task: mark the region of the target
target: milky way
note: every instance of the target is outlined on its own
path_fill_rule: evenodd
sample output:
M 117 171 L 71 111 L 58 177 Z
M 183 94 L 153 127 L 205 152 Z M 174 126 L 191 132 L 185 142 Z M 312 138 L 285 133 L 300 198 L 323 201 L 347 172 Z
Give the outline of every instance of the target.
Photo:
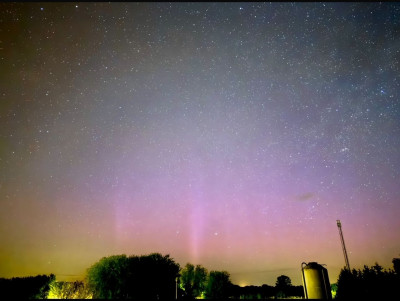
M 316 261 L 327 265 L 331 282 L 335 282 L 344 262 L 336 221 L 341 220 L 351 266 L 357 268 L 377 262 L 387 268 L 400 252 L 400 104 L 399 100 L 400 4 L 386 3 L 0 3 L 0 277 L 55 273 L 58 279 L 82 278 L 87 268 L 102 257 L 117 254 L 169 254 L 182 266 L 189 262 L 202 265 L 211 270 L 227 270 L 236 284 L 273 284 L 280 274 L 288 275 L 295 284 L 300 284 L 300 266 L 302 262 Z

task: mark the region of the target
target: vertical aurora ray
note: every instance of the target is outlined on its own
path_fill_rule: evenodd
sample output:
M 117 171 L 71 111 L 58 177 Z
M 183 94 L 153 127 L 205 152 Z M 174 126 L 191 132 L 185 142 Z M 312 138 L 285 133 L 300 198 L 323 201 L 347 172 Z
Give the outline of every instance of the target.
M 200 159 L 199 157 L 194 164 L 191 164 L 191 170 L 195 171 L 194 177 L 192 178 L 193 182 L 189 182 L 189 199 L 191 203 L 189 217 L 190 215 L 190 232 L 189 236 L 190 244 L 189 250 L 190 254 L 190 257 L 193 262 L 200 262 L 200 260 L 205 243 L 205 228 L 207 220 L 207 212 L 205 206 L 207 202 L 205 190 L 205 176 Z

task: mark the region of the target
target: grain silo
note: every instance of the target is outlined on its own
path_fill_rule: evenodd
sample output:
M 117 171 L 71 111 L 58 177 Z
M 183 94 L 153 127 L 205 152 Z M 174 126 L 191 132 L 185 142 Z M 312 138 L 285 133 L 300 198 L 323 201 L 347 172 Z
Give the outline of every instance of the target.
M 301 266 L 303 286 L 304 290 L 304 295 L 306 299 L 332 299 L 330 284 L 327 269 L 321 265 L 316 262 L 309 262 L 307 265 L 304 261 Z

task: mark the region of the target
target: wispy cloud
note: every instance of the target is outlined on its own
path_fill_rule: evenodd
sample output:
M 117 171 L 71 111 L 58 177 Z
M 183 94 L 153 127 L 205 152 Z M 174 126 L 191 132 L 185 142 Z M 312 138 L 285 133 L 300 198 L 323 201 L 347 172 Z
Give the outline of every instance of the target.
M 298 201 L 307 201 L 313 199 L 315 196 L 315 194 L 311 192 L 310 192 L 296 196 L 295 200 Z

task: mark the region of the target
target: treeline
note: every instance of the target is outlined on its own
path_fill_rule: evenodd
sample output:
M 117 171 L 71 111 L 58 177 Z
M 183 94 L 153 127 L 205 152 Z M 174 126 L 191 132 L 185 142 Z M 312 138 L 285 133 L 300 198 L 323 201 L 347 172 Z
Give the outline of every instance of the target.
M 123 255 L 104 257 L 88 269 L 86 279 L 88 286 L 93 294 L 93 298 L 132 299 L 173 299 L 192 300 L 196 298 L 217 299 L 235 298 L 260 299 L 273 297 L 282 298 L 293 296 L 303 297 L 303 286 L 292 286 L 290 278 L 284 275 L 278 277 L 275 287 L 264 285 L 260 287 L 254 286 L 242 287 L 232 284 L 228 271 L 209 271 L 200 265 L 194 266 L 188 262 L 183 269 L 168 256 L 155 253 L 150 255 L 140 256 L 129 256 Z
M 15 277 L 10 279 L 0 278 L 0 289 L 1 295 L 5 300 L 10 299 L 43 299 L 47 298 L 49 290 L 51 285 L 55 280 L 55 275 L 51 274 L 52 275 L 42 275 L 26 277 Z
M 133 256 L 119 255 L 104 257 L 87 269 L 87 273 L 84 281 L 67 282 L 63 281 L 57 282 L 53 273 L 49 276 L 43 275 L 32 277 L 5 279 L 0 279 L 0 288 L 4 297 L 12 299 L 18 298 L 27 299 L 42 299 L 46 298 L 69 299 L 84 299 L 88 298 L 103 299 L 135 299 L 146 300 L 173 299 L 192 300 L 196 298 L 215 299 L 222 299 L 231 298 L 262 299 L 274 297 L 281 298 L 292 296 L 303 297 L 303 291 L 302 286 L 292 286 L 290 278 L 284 275 L 278 276 L 275 287 L 267 285 L 241 287 L 232 283 L 228 271 L 209 271 L 200 265 L 195 266 L 189 263 L 182 269 L 169 255 L 164 256 L 158 253 L 141 256 Z
M 342 269 L 339 275 L 337 286 L 336 299 L 367 299 L 371 298 L 376 300 L 380 299 L 393 298 L 400 298 L 400 259 L 395 257 L 392 261 L 393 265 L 393 269 L 385 270 L 377 262 L 373 267 L 364 266 L 363 270 L 357 269 L 359 270 L 353 269 L 350 271 L 347 269 Z
M 292 297 L 303 298 L 304 295 L 303 286 L 290 286 L 285 290 L 281 290 L 276 287 L 265 284 L 261 286 L 253 286 L 253 285 L 241 287 L 237 285 L 233 285 L 232 290 L 231 297 L 235 299 L 269 299 L 273 298 L 282 299 Z
M 284 275 L 278 277 L 275 287 L 266 285 L 241 287 L 233 284 L 227 271 L 209 271 L 200 265 L 195 266 L 189 263 L 182 269 L 169 255 L 164 256 L 158 253 L 148 255 L 136 256 L 117 255 L 102 258 L 87 269 L 86 278 L 82 281 L 69 282 L 61 281 L 56 281 L 56 277 L 52 274 L 48 276 L 44 275 L 29 277 L 6 279 L 0 279 L 0 289 L 4 298 L 9 299 L 43 299 L 47 298 L 64 299 L 85 299 L 89 298 L 102 299 L 125 299 L 148 300 L 171 299 L 192 300 L 196 298 L 211 299 L 241 298 L 254 299 L 261 299 L 273 297 L 284 298 L 290 296 L 302 297 L 302 286 L 292 286 L 290 278 Z
M 168 255 L 164 256 L 158 253 L 141 256 L 132 256 L 120 255 L 104 257 L 87 269 L 87 273 L 84 281 L 66 282 L 57 282 L 54 275 L 41 275 L 28 277 L 7 279 L 0 278 L 0 290 L 4 299 L 43 299 L 47 298 L 68 299 L 84 299 L 88 298 L 103 299 L 133 299 L 148 300 L 171 299 L 192 300 L 196 298 L 211 299 L 256 299 L 304 297 L 302 286 L 293 286 L 289 277 L 284 275 L 279 276 L 274 286 L 266 285 L 241 287 L 232 283 L 228 271 L 209 271 L 201 265 L 194 265 L 187 263 L 183 269 Z M 400 259 L 396 258 L 393 261 L 393 269 L 385 270 L 377 264 L 371 267 L 364 266 L 363 270 L 352 270 L 342 269 L 337 282 L 331 286 L 336 289 L 336 299 L 380 298 L 400 297 Z
M 221 299 L 225 298 L 244 299 L 263 299 L 275 297 L 275 298 L 302 297 L 304 295 L 302 286 L 292 286 L 290 277 L 283 275 L 278 277 L 275 286 L 270 286 L 265 284 L 261 286 L 249 286 L 241 287 L 232 283 L 231 284 L 229 272 L 223 271 L 211 271 L 209 274 L 206 269 L 200 265 L 194 266 L 189 263 L 182 269 L 180 278 L 181 298 L 184 299 L 204 298 L 209 299 Z

